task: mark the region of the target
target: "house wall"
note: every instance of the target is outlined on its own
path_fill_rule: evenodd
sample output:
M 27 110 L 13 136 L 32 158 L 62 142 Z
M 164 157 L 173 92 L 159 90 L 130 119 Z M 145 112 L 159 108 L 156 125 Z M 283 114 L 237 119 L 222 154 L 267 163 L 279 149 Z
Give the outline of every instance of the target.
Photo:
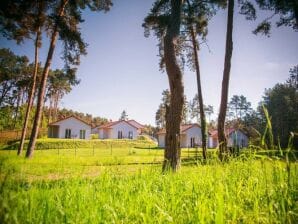
M 165 146 L 165 133 L 161 133 L 163 134 L 158 134 L 158 140 L 157 138 L 158 142 L 158 146 L 162 148 L 166 147 Z
M 110 139 L 111 137 L 110 138 L 111 134 L 111 129 L 99 129 L 99 139 Z
M 180 146 L 184 148 L 189 147 L 191 147 L 191 138 L 195 137 L 195 144 L 200 146 L 202 145 L 202 141 L 201 128 L 197 126 L 192 126 L 192 127 L 186 130 L 185 133 L 185 138 L 182 137 L 180 142 Z
M 195 144 L 201 145 L 202 143 L 201 131 L 200 127 L 196 126 L 193 126 L 184 133 L 180 135 L 180 147 L 184 148 L 191 147 L 191 138 L 194 137 L 195 139 Z M 158 146 L 161 147 L 165 147 L 165 133 L 162 133 L 158 135 Z
M 55 125 L 59 125 L 59 131 L 58 138 L 65 138 L 65 130 L 67 129 L 71 129 L 71 138 L 80 138 L 80 130 L 85 130 L 86 132 L 85 137 L 87 138 L 85 139 L 90 139 L 91 130 L 91 126 L 88 125 L 72 117 L 69 118 L 55 123 Z
M 213 148 L 213 139 L 210 135 L 208 138 L 208 148 Z
M 91 134 L 99 134 L 99 130 L 98 127 L 93 128 L 91 130 Z
M 237 146 L 241 148 L 249 146 L 248 145 L 248 140 L 249 140 L 247 136 L 242 132 L 238 130 L 233 132 L 228 136 L 227 142 L 228 140 L 228 147 L 230 147 Z
M 134 127 L 123 121 L 124 122 L 120 122 L 110 127 L 112 128 L 108 129 L 100 129 L 99 136 L 99 138 L 104 139 L 108 139 L 106 138 L 113 139 L 118 139 L 118 131 L 122 131 L 122 138 L 129 138 L 129 133 L 131 130 L 132 134 L 132 139 L 136 139 L 137 138 L 139 134 L 137 128 Z
M 215 137 L 213 137 L 209 136 L 208 141 L 208 147 L 211 148 L 216 148 L 218 145 L 218 139 Z

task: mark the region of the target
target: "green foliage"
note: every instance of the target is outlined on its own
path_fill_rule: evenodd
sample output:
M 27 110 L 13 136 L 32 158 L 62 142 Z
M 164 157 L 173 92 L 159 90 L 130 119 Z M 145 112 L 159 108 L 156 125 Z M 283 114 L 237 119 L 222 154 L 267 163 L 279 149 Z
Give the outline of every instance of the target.
M 108 140 L 93 139 L 89 140 L 71 139 L 59 139 L 49 138 L 41 139 L 37 139 L 36 144 L 36 149 L 38 150 L 57 149 L 66 149 L 89 148 L 107 148 L 114 147 L 118 148 L 137 147 L 156 147 L 156 144 L 150 139 L 144 136 L 137 140 L 122 139 L 120 140 L 106 139 Z M 18 142 L 14 142 L 16 143 L 11 144 L 4 148 L 5 149 L 10 149 L 8 150 L 17 149 L 18 145 Z M 27 147 L 28 141 L 25 142 L 25 147 Z
M 266 145 L 267 145 L 266 142 L 266 138 L 268 138 L 269 145 L 269 149 L 274 149 L 273 136 L 272 130 L 271 117 L 270 119 L 269 114 L 267 109 L 263 104 L 262 107 L 265 115 L 266 121 L 266 126 L 262 139 L 262 146 L 267 148 Z
M 98 139 L 99 138 L 98 134 L 91 134 L 91 139 Z
M 272 25 L 272 18 L 276 15 L 280 16 L 278 21 L 277 19 L 276 26 L 278 27 L 282 26 L 286 26 L 291 27 L 296 31 L 298 30 L 298 5 L 297 0 L 256 0 L 256 2 L 260 8 L 260 9 L 273 12 L 273 15 L 263 20 L 253 32 L 256 34 L 260 33 L 270 37 L 270 33 Z
M 282 84 L 277 84 L 271 89 L 266 90 L 263 102 L 264 106 L 266 107 L 271 118 L 273 137 L 274 135 L 274 144 L 277 145 L 278 143 L 278 138 L 280 139 L 280 143 L 282 148 L 287 147 L 288 140 L 291 132 L 297 133 L 298 131 L 298 87 L 293 80 L 293 73 L 291 73 L 291 77 L 286 83 Z M 298 148 L 297 144 L 295 147 Z M 296 77 L 298 76 L 296 73 Z
M 128 120 L 128 115 L 126 111 L 127 110 L 123 110 L 119 119 L 120 120 Z
M 166 90 L 163 90 L 162 95 L 162 101 L 160 105 L 159 106 L 158 110 L 156 112 L 155 116 L 155 120 L 157 127 L 161 128 L 165 128 L 166 120 L 166 110 L 170 103 L 170 92 L 167 88 Z
M 170 104 L 170 99 L 171 95 L 169 90 L 167 89 L 162 91 L 162 101 L 158 108 L 156 112 L 155 117 L 156 126 L 159 128 L 165 128 L 166 122 L 166 111 Z M 190 107 L 189 102 L 188 104 L 185 94 L 184 97 L 182 114 L 182 124 L 190 123 L 189 122 L 189 115 Z
M 233 117 L 234 119 L 238 119 L 242 120 L 243 118 L 244 117 L 251 113 L 252 109 L 251 107 L 251 103 L 247 101 L 246 97 L 242 95 L 233 95 L 231 98 L 230 102 L 228 104 L 229 115 Z
M 224 164 L 215 160 L 203 165 L 199 164 L 195 166 L 184 166 L 178 174 L 161 174 L 159 165 L 116 165 L 123 160 L 118 157 L 110 157 L 110 166 L 103 165 L 103 153 L 91 160 L 89 156 L 59 155 L 50 154 L 52 150 L 45 151 L 35 151 L 40 154 L 30 160 L 25 160 L 6 151 L 0 151 L 0 223 L 7 223 L 131 223 L 291 223 L 295 223 L 298 213 L 297 196 L 298 180 L 297 163 L 286 162 L 261 156 L 256 159 L 248 154 Z M 135 149 L 130 155 L 126 154 L 125 158 L 137 158 L 140 154 L 140 149 Z M 162 156 L 163 151 L 156 150 Z M 140 156 L 145 159 L 145 153 Z M 119 148 L 118 156 L 122 153 Z
M 177 44 L 176 51 L 177 58 L 179 59 L 179 64 L 181 68 L 184 68 L 186 64 L 191 69 L 195 69 L 193 51 L 193 47 L 191 43 L 191 31 L 190 27 L 192 27 L 194 31 L 195 35 L 199 35 L 201 39 L 205 41 L 208 31 L 208 23 L 211 18 L 215 15 L 217 9 L 225 6 L 225 0 L 211 0 L 205 1 L 193 0 L 183 1 L 182 8 L 181 25 L 180 27 L 179 40 Z M 143 24 L 145 37 L 149 37 L 151 30 L 160 42 L 158 44 L 159 50 L 160 61 L 159 65 L 161 70 L 164 71 L 165 65 L 164 56 L 163 41 L 162 39 L 165 35 L 170 20 L 171 6 L 171 1 L 167 0 L 161 1 L 155 1 L 152 7 L 150 13 L 146 17 Z
M 0 107 L 7 106 L 5 105 L 14 106 L 18 103 L 17 99 L 21 96 L 19 96 L 20 91 L 23 89 L 25 84 L 29 84 L 31 82 L 28 82 L 30 75 L 27 68 L 29 67 L 28 65 L 29 59 L 25 56 L 18 56 L 16 55 L 8 49 L 2 47 L 0 50 Z

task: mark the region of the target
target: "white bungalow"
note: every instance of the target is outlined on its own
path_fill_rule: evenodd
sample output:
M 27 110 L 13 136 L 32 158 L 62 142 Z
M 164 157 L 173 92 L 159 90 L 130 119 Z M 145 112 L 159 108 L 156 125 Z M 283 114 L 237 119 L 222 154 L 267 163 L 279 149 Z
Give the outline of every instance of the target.
M 241 148 L 246 147 L 248 146 L 249 140 L 248 136 L 241 130 L 237 129 L 228 129 L 224 132 L 226 132 L 227 142 L 228 147 L 237 147 Z M 216 130 L 214 131 L 212 131 L 210 137 L 209 142 L 211 142 L 211 148 L 216 148 L 218 145 L 218 134 Z
M 242 131 L 241 130 L 229 129 L 227 132 L 227 137 L 228 135 L 227 142 L 228 147 L 237 147 L 241 148 L 246 147 L 248 146 L 249 140 L 248 136 Z
M 189 124 L 187 125 L 181 125 L 180 128 L 180 147 L 184 148 L 188 147 L 192 147 L 201 146 L 202 144 L 202 140 L 201 129 L 199 125 L 197 124 Z M 158 146 L 161 147 L 165 147 L 165 138 L 166 132 L 164 129 L 157 133 L 158 135 Z
M 133 120 L 128 121 L 124 120 L 119 120 L 121 121 L 110 122 L 104 125 L 98 127 L 99 137 L 101 139 L 121 139 L 125 138 L 130 139 L 135 139 L 140 135 L 143 128 L 143 125 L 142 125 L 137 122 Z
M 48 137 L 51 138 L 61 138 L 68 139 L 66 138 L 86 139 L 90 139 L 91 129 L 91 125 L 80 119 L 74 116 L 70 116 L 52 123 L 48 125 Z

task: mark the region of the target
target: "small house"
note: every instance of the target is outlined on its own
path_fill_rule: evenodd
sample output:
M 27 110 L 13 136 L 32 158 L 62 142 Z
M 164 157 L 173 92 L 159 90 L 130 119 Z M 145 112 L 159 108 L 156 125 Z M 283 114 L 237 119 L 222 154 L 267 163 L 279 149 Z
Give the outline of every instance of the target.
M 51 138 L 55 138 L 68 139 L 72 138 L 81 139 L 90 139 L 91 129 L 91 125 L 80 119 L 74 116 L 70 116 L 68 117 L 67 117 L 49 124 L 48 127 L 48 137 Z
M 248 137 L 243 130 L 230 128 L 226 130 L 227 146 L 230 147 L 236 147 L 243 148 L 248 146 L 249 139 Z M 211 131 L 211 134 L 209 138 L 209 142 L 210 148 L 216 148 L 218 145 L 218 134 L 217 130 L 213 130 L 215 131 Z
M 210 134 L 208 140 L 208 144 L 209 148 L 216 148 L 218 145 L 218 137 L 217 130 L 212 130 L 214 131 L 210 131 Z
M 122 120 L 118 121 L 110 122 L 109 123 L 102 125 L 97 128 L 98 130 L 100 140 L 101 139 L 124 139 L 122 138 L 131 139 L 135 139 L 141 134 L 143 127 L 141 124 L 133 120 L 125 121 L 127 120 Z
M 197 124 L 189 124 L 185 125 L 181 125 L 180 128 L 180 147 L 184 148 L 189 147 L 193 148 L 194 147 L 203 145 L 202 144 L 202 140 L 201 129 L 199 125 Z M 157 133 L 158 137 L 158 146 L 161 147 L 165 147 L 165 137 L 166 133 L 165 129 L 162 129 L 161 131 Z
M 248 146 L 249 140 L 248 136 L 241 130 L 233 129 L 229 129 L 225 132 L 227 132 L 227 143 L 228 147 L 236 147 L 243 148 Z

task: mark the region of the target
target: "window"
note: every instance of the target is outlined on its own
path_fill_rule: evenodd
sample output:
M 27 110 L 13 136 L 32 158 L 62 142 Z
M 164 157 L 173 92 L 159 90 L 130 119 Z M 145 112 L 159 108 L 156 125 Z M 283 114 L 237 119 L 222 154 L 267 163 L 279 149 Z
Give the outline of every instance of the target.
M 129 139 L 133 139 L 133 132 L 131 131 L 129 131 L 128 136 Z
M 71 138 L 71 129 L 65 129 L 65 138 Z
M 80 130 L 80 139 L 85 139 L 86 134 L 86 130 Z
M 122 131 L 118 131 L 118 139 L 122 139 Z

